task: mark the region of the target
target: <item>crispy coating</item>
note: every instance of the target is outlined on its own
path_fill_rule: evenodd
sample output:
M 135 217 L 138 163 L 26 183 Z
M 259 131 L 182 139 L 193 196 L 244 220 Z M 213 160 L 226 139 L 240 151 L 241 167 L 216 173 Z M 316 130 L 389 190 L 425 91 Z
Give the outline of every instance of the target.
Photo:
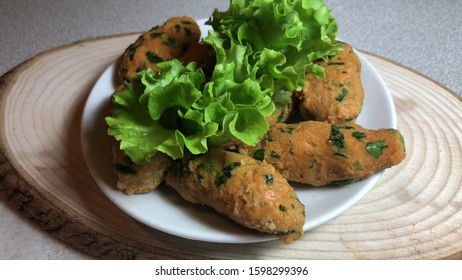
M 306 82 L 302 91 L 297 94 L 301 100 L 300 110 L 305 119 L 311 119 L 333 123 L 341 123 L 354 120 L 361 113 L 364 97 L 364 93 L 361 81 L 361 62 L 349 44 L 343 43 L 343 50 L 338 52 L 336 56 L 331 58 L 327 61 L 321 60 L 316 63 L 325 68 L 325 79 L 320 78 L 312 74 L 307 74 L 305 78 Z
M 119 149 L 119 143 L 111 136 L 112 166 L 117 178 L 117 188 L 129 194 L 138 194 L 151 192 L 159 186 L 163 182 L 165 174 L 170 166 L 172 161 L 168 156 L 162 153 L 157 153 L 153 158 L 151 162 L 145 165 L 134 164 L 130 159 L 123 151 Z
M 240 154 L 219 150 L 214 150 L 186 162 L 175 169 L 166 176 L 166 183 L 171 186 L 185 199 L 190 202 L 209 206 L 240 224 L 259 231 L 276 235 L 281 238 L 284 242 L 289 243 L 300 238 L 303 232 L 303 227 L 305 220 L 305 213 L 304 206 L 299 200 L 294 190 L 282 176 L 270 165 Z
M 373 174 L 382 169 L 388 168 L 401 162 L 405 156 L 404 140 L 398 130 L 390 129 L 368 130 L 354 123 L 339 125 L 313 121 L 307 121 L 295 124 L 276 124 L 271 128 L 263 141 L 255 147 L 240 147 L 240 153 L 247 154 L 272 165 L 289 181 L 293 181 L 315 186 L 322 186 L 330 184 L 342 184 L 360 180 Z
M 144 33 L 132 44 L 127 48 L 123 54 L 119 70 L 120 79 L 129 81 L 137 72 L 147 68 L 157 71 L 156 63 L 180 57 L 189 46 L 199 41 L 201 35 L 199 26 L 192 18 L 185 16 L 180 17 L 174 17 L 169 19 L 161 26 L 157 26 Z

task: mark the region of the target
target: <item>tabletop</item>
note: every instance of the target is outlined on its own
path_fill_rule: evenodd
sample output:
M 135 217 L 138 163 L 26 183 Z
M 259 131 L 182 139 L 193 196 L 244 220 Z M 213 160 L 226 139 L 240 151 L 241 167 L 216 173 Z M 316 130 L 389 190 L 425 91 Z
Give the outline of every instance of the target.
M 385 58 L 421 73 L 457 94 L 462 96 L 462 83 L 460 78 L 462 66 L 462 58 L 459 54 L 459 40 L 462 36 L 462 20 L 459 13 L 462 7 L 462 2 L 457 0 L 429 1 L 408 0 L 404 1 L 379 0 L 361 0 L 353 1 L 325 0 L 339 24 L 339 37 L 356 48 Z M 145 0 L 139 1 L 102 0 L 92 1 L 87 0 L 77 1 L 62 0 L 26 1 L 2 0 L 0 4 L 0 8 L 3 12 L 0 18 L 1 33 L 0 40 L 0 77 L 21 63 L 48 49 L 86 39 L 147 30 L 151 27 L 162 23 L 171 16 L 187 15 L 197 19 L 208 18 L 215 8 L 225 10 L 228 6 L 228 1 Z M 0 259 L 91 259 L 92 257 L 58 240 L 39 228 L 35 223 L 23 217 L 4 196 L 0 196 Z

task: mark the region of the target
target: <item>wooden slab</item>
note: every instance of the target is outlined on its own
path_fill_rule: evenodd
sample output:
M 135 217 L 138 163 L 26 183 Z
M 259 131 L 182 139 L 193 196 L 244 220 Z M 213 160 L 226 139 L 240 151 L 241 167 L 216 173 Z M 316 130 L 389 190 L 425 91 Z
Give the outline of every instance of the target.
M 216 244 L 191 241 L 161 233 L 141 224 L 125 214 L 109 201 L 94 182 L 85 164 L 80 145 L 80 120 L 83 106 L 94 83 L 106 67 L 116 59 L 139 34 L 127 34 L 118 36 L 86 40 L 47 51 L 20 65 L 2 77 L 0 81 L 0 150 L 0 188 L 19 211 L 55 237 L 93 256 L 106 259 L 229 259 L 421 259 L 462 258 L 462 99 L 442 86 L 411 70 L 371 54 L 363 53 L 383 76 L 394 98 L 398 117 L 398 127 L 405 137 L 407 148 L 407 157 L 403 163 L 386 171 L 378 184 L 362 200 L 336 219 L 305 234 L 302 240 L 287 246 L 278 241 L 241 245 Z

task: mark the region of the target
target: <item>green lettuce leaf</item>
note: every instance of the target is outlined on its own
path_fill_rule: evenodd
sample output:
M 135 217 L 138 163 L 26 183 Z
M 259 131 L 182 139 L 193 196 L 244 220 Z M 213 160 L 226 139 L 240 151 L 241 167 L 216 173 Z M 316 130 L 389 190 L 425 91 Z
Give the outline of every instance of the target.
M 249 64 L 256 67 L 260 76 L 269 75 L 276 80 L 276 87 L 300 90 L 303 88 L 305 72 L 312 73 L 324 77 L 324 69 L 316 65 L 314 61 L 332 56 L 342 49 L 341 44 L 335 42 L 338 26 L 330 11 L 321 0 L 291 0 L 281 1 L 259 0 L 231 0 L 229 9 L 224 12 L 215 10 L 208 22 L 212 27 L 214 32 L 209 33 L 209 37 L 220 37 L 213 40 L 209 38 L 205 42 L 215 42 L 222 40 L 222 44 L 212 44 L 217 53 L 225 53 L 221 48 L 230 48 L 238 46 L 245 46 L 251 49 L 253 53 L 249 60 Z
M 210 79 L 206 80 L 204 73 L 194 63 L 184 66 L 176 59 L 158 64 L 159 72 L 148 69 L 140 71 L 122 90 L 114 92 L 112 114 L 105 119 L 109 127 L 108 134 L 120 141 L 120 147 L 135 163 L 142 164 L 149 162 L 157 152 L 162 152 L 174 159 L 182 158 L 186 150 L 193 154 L 207 153 L 209 146 L 220 146 L 225 145 L 236 139 L 250 145 L 256 145 L 263 137 L 269 127 L 265 117 L 270 115 L 278 108 L 288 104 L 292 91 L 303 89 L 305 73 L 313 73 L 323 78 L 324 69 L 313 62 L 319 59 L 325 59 L 336 54 L 343 47 L 335 42 L 337 31 L 337 24 L 330 11 L 321 0 L 283 0 L 279 1 L 261 0 L 230 0 L 229 10 L 222 12 L 215 10 L 208 22 L 212 29 L 202 42 L 212 46 L 216 54 L 216 63 Z
M 185 147 L 193 154 L 205 153 L 208 149 L 207 138 L 215 134 L 218 129 L 218 124 L 211 122 L 205 122 L 203 112 L 195 110 L 192 106 L 202 95 L 200 87 L 205 79 L 203 72 L 192 64 L 184 67 L 178 59 L 158 64 L 160 71 L 156 73 L 149 69 L 139 72 L 130 83 L 125 83 L 123 89 L 114 93 L 113 98 L 113 106 L 111 110 L 111 116 L 106 117 L 106 121 L 109 127 L 108 134 L 120 141 L 120 147 L 135 163 L 142 164 L 149 162 L 157 152 L 163 152 L 174 159 L 183 158 Z

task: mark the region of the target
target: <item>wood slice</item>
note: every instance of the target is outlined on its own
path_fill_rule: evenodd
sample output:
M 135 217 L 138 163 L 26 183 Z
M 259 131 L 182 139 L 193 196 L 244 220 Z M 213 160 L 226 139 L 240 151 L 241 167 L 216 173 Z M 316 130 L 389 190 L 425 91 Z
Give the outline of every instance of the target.
M 94 182 L 86 166 L 80 144 L 80 122 L 83 106 L 94 83 L 107 66 L 117 59 L 126 47 L 137 38 L 138 34 L 126 34 L 118 36 L 86 40 L 47 51 L 20 65 L 2 77 L 0 85 L 0 108 L 2 118 L 0 124 L 0 187 L 4 195 L 26 216 L 54 236 L 98 258 L 111 259 L 363 259 L 433 259 L 462 257 L 462 138 L 462 106 L 461 98 L 442 86 L 407 68 L 371 54 L 362 52 L 383 77 L 393 95 L 398 117 L 398 127 L 406 139 L 407 157 L 403 163 L 386 171 L 380 181 L 365 197 L 339 217 L 305 234 L 302 240 L 286 246 L 278 240 L 253 244 L 233 245 L 190 241 L 157 231 L 134 220 L 109 201 Z

